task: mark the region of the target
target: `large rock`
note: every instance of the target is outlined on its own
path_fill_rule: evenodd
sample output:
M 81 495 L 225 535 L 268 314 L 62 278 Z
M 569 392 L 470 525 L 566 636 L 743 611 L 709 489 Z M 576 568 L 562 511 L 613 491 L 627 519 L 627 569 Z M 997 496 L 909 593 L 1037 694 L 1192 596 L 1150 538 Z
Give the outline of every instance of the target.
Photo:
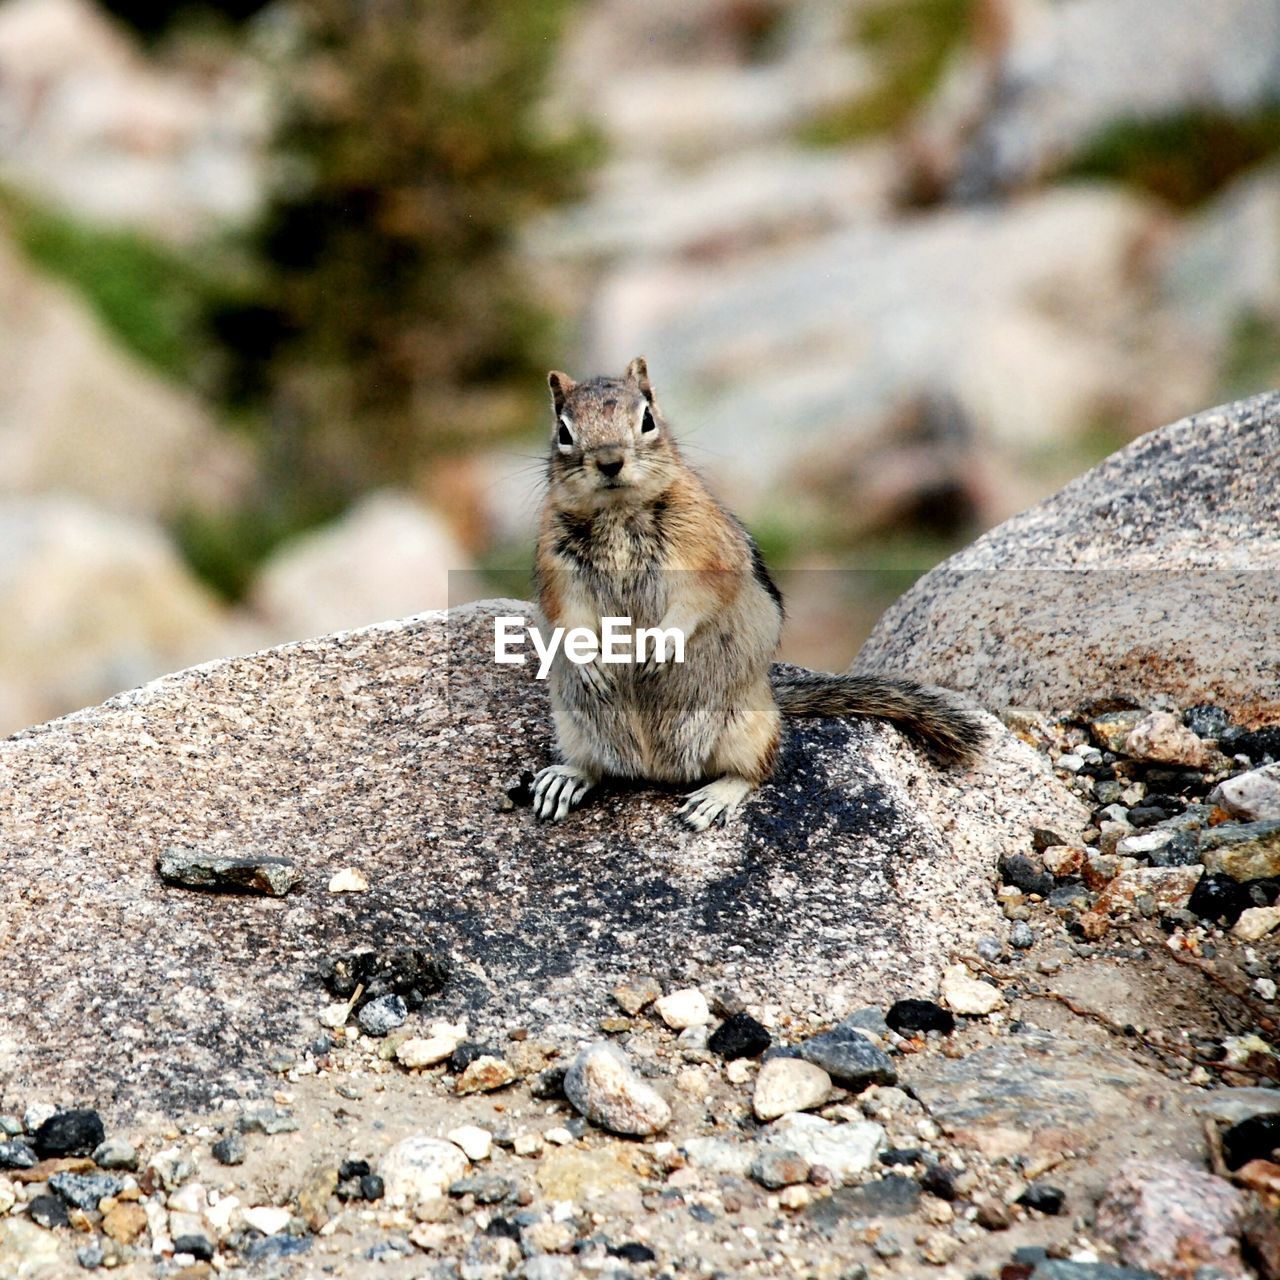
M 0 610 L 6 622 L 0 628 L 0 733 L 7 733 L 90 704 L 178 667 L 254 646 L 249 634 L 230 623 L 222 605 L 195 579 L 164 535 L 150 524 L 102 512 L 69 498 L 0 501 Z
M 244 221 L 257 207 L 262 185 L 263 152 L 269 118 L 264 87 L 247 60 L 218 64 L 206 55 L 199 68 L 161 67 L 146 60 L 123 28 L 115 25 L 90 0 L 9 0 L 0 7 L 0 172 L 6 181 L 66 205 L 82 216 L 139 227 L 174 239 L 190 239 L 226 221 Z
M 1143 437 L 1032 509 L 993 530 L 921 578 L 883 617 L 854 662 L 856 670 L 894 669 L 971 693 L 990 709 L 1022 704 L 1052 714 L 1104 696 L 1142 701 L 1168 693 L 1182 705 L 1216 701 L 1249 725 L 1280 720 L 1274 638 L 1280 630 L 1280 493 L 1275 462 L 1280 455 L 1280 394 L 1272 393 L 1196 415 Z
M 1216 0 L 1210 7 L 1198 0 L 1079 0 L 1001 0 L 987 8 L 1002 15 L 993 23 L 1007 33 L 1002 41 L 989 42 L 990 56 L 966 58 L 954 75 L 963 82 L 947 84 L 939 95 L 935 127 L 924 129 L 933 146 L 954 149 L 953 191 L 964 199 L 1016 188 L 1047 174 L 1116 122 L 1149 121 L 1197 111 L 1246 114 L 1272 105 L 1280 93 L 1280 10 L 1271 0 Z
M 385 492 L 366 497 L 336 523 L 291 541 L 264 564 L 253 586 L 250 603 L 256 617 L 273 641 L 300 639 L 371 624 L 389 617 L 403 616 L 425 607 L 446 608 L 450 603 L 450 574 L 465 575 L 471 561 L 440 516 L 406 496 Z
M 778 509 L 780 489 L 811 505 L 817 488 L 844 529 L 900 474 L 899 487 L 915 492 L 943 460 L 960 473 L 984 469 L 1042 485 L 1046 452 L 1069 450 L 1086 425 L 1104 417 L 1140 430 L 1157 425 L 1207 395 L 1208 366 L 1181 326 L 1147 304 L 1133 284 L 1141 249 L 1160 229 L 1162 214 L 1137 198 L 1098 185 L 1046 192 L 1007 208 L 952 209 L 815 236 L 744 262 L 630 261 L 602 277 L 594 302 L 590 368 L 621 369 L 636 351 L 645 352 L 676 430 L 688 432 L 742 512 Z M 976 483 L 970 474 L 966 483 L 988 518 L 1003 519 L 1017 509 L 1018 485 Z M 952 413 L 919 415 L 921 400 L 955 405 Z M 869 495 L 856 513 L 848 511 L 848 492 Z
M 131 515 L 169 516 L 186 507 L 216 508 L 230 502 L 248 475 L 244 451 L 219 429 L 196 398 L 163 380 L 115 346 L 78 297 L 30 268 L 0 233 L 0 497 L 53 492 L 79 494 L 105 509 Z
M 324 956 L 361 946 L 430 948 L 453 955 L 452 977 L 417 1017 L 466 1016 L 478 1040 L 514 1024 L 575 1040 L 611 1006 L 609 990 L 637 971 L 676 985 L 726 986 L 757 1002 L 803 999 L 834 1019 L 858 1004 L 932 992 L 946 958 L 1004 927 L 991 894 L 998 855 L 1022 847 L 1033 824 L 1071 834 L 1087 817 L 1028 747 L 999 732 L 983 765 L 969 772 L 941 773 L 884 724 L 816 720 L 796 725 L 774 778 L 726 829 L 695 836 L 674 821 L 675 796 L 637 788 L 608 793 L 561 826 L 537 826 L 527 808 L 502 809 L 504 787 L 551 757 L 548 703 L 530 668 L 493 663 L 493 616 L 528 609 L 508 600 L 408 620 L 196 668 L 0 744 L 0 842 L 12 891 L 0 897 L 0 1108 L 29 1096 L 92 1097 L 117 1110 L 179 1105 L 261 1085 L 263 1064 L 281 1045 L 304 1045 L 320 1030 L 315 1016 L 331 999 L 319 977 Z M 210 895 L 163 885 L 154 868 L 159 853 L 174 844 L 286 854 L 307 874 L 304 884 L 284 899 Z M 333 871 L 355 859 L 371 890 L 337 905 L 325 888 Z

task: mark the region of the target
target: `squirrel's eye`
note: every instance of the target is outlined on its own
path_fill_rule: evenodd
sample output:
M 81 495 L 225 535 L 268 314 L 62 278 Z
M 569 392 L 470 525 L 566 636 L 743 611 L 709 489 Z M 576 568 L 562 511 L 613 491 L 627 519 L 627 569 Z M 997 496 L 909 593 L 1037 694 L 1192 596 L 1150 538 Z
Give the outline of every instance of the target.
M 642 433 L 647 433 L 656 430 L 656 423 L 649 408 L 646 407 L 642 423 Z
M 558 442 L 560 446 L 570 447 L 573 443 L 573 438 L 568 428 L 563 423 L 559 426 L 558 437 Z

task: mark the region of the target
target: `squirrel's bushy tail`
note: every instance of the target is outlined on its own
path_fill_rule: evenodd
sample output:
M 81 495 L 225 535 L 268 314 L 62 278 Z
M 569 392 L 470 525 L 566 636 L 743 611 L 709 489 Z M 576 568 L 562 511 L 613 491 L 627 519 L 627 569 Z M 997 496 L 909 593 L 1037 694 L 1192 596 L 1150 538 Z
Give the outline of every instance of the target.
M 976 757 L 988 738 L 987 730 L 977 713 L 955 694 L 909 680 L 858 674 L 836 675 L 786 667 L 774 669 L 771 678 L 778 707 L 784 716 L 869 716 L 888 720 L 929 747 L 944 764 L 964 764 Z

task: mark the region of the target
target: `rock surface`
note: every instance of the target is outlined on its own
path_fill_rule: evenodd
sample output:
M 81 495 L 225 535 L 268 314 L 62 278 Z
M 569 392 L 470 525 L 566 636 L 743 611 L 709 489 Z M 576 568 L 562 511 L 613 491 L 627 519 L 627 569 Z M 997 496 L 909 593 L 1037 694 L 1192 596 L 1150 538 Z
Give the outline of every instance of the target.
M 893 669 L 968 692 L 990 708 L 1024 705 L 1050 714 L 1107 696 L 1142 703 L 1157 695 L 1171 695 L 1181 706 L 1215 702 L 1247 726 L 1280 720 L 1280 701 L 1270 640 L 1280 629 L 1280 489 L 1274 483 L 1275 458 L 1280 455 L 1280 394 L 1271 393 L 1202 413 L 1142 437 L 1036 507 L 1008 521 L 921 578 L 883 617 L 854 662 L 855 670 Z
M 175 548 L 159 530 L 137 519 L 106 513 L 76 499 L 65 497 L 0 500 L 0 610 L 8 620 L 21 619 L 21 625 L 0 626 L 0 734 L 9 732 L 97 701 L 174 668 L 236 650 L 249 638 L 229 622 L 222 607 L 181 561 Z M 0 474 L 4 473 L 4 426 L 0 422 Z
M 1148 1268 L 1172 1280 L 1189 1280 L 1206 1272 L 1225 1277 L 1249 1277 L 1252 1273 L 1241 1260 L 1239 1238 L 1242 1221 L 1251 1209 L 1250 1197 L 1226 1181 L 1183 1162 L 1132 1159 L 1117 1171 L 1097 1209 L 1098 1233 L 1116 1248 L 1123 1263 Z
M 503 796 L 520 772 L 550 758 L 548 708 L 530 669 L 492 664 L 493 615 L 521 611 L 517 602 L 494 602 L 199 667 L 0 744 L 0 841 L 16 891 L 1 901 L 0 1070 L 6 1096 L 112 1089 L 122 1109 L 204 1099 L 257 1080 L 273 1050 L 314 1037 L 316 1015 L 333 999 L 322 983 L 326 957 L 356 947 L 427 947 L 454 955 L 453 975 L 422 1009 L 424 1018 L 471 1016 L 474 1036 L 539 1002 L 542 1016 L 579 1027 L 610 1010 L 610 990 L 634 972 L 661 974 L 667 987 L 725 981 L 750 1000 L 792 989 L 839 1019 L 849 1008 L 933 985 L 946 956 L 1001 928 L 990 891 L 996 862 L 1036 826 L 1076 832 L 1085 813 L 1026 746 L 1002 734 L 979 769 L 941 774 L 887 726 L 831 720 L 797 724 L 775 776 L 729 829 L 694 837 L 677 826 L 672 795 L 625 789 L 604 795 L 560 827 L 540 826 Z M 286 899 L 213 896 L 166 887 L 155 874 L 154 859 L 173 842 L 215 847 L 231 839 L 294 858 L 307 880 Z M 357 849 L 370 877 L 369 893 L 335 900 L 326 881 Z M 120 934 L 148 939 L 144 964 Z M 76 1011 L 95 1006 L 92 1028 Z
M 263 565 L 253 585 L 250 603 L 266 634 L 275 642 L 301 639 L 371 624 L 426 608 L 443 609 L 450 605 L 450 574 L 466 572 L 470 560 L 439 516 L 407 496 L 382 491 L 363 499 L 340 519 L 319 530 L 292 539 Z
M 168 517 L 188 506 L 215 510 L 233 500 L 247 477 L 247 454 L 228 433 L 219 432 L 210 414 L 193 395 L 174 386 L 118 349 L 82 301 L 67 289 L 35 271 L 19 255 L 0 228 L 0 496 L 52 493 L 74 494 L 116 513 Z M 6 81 L 0 70 L 0 99 Z M 9 14 L 15 6 L 5 5 L 0 15 Z
M 1280 44 L 1280 14 L 1270 0 L 1220 0 L 1209 11 L 1197 0 L 1075 0 L 1070 4 L 1004 4 L 1007 38 L 992 44 L 999 52 L 985 64 L 975 60 L 963 70 L 967 85 L 952 85 L 947 99 L 950 127 L 968 134 L 953 182 L 955 194 L 966 199 L 1019 188 L 1050 172 L 1117 121 L 1154 121 L 1198 111 L 1246 115 L 1271 103 L 1280 91 L 1280 64 L 1273 53 Z M 957 106 L 959 100 L 981 98 L 984 104 L 977 120 Z

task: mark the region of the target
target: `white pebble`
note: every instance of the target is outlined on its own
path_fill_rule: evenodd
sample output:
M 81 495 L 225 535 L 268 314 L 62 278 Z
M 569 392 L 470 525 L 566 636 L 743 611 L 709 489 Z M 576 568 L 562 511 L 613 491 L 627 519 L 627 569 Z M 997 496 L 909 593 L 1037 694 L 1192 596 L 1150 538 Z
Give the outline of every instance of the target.
M 450 1035 L 425 1038 L 411 1038 L 401 1043 L 396 1050 L 396 1059 L 404 1066 L 410 1069 L 418 1069 L 436 1065 L 448 1059 L 459 1045 L 459 1038 Z
M 368 891 L 370 886 L 366 877 L 359 870 L 352 868 L 343 868 L 334 874 L 328 883 L 328 892 L 333 894 L 346 893 L 359 893 Z
M 492 1135 L 488 1130 L 474 1125 L 465 1125 L 448 1131 L 447 1138 L 460 1148 L 471 1161 L 482 1161 L 489 1157 L 492 1147 Z
M 660 998 L 654 1004 L 659 1015 L 669 1028 L 680 1031 L 693 1027 L 699 1027 L 709 1022 L 711 1016 L 707 1000 L 699 989 L 691 987 L 676 991 Z
M 286 1229 L 292 1217 L 291 1211 L 287 1208 L 272 1206 L 253 1206 L 243 1210 L 242 1215 L 245 1225 L 268 1236 L 280 1233 Z

